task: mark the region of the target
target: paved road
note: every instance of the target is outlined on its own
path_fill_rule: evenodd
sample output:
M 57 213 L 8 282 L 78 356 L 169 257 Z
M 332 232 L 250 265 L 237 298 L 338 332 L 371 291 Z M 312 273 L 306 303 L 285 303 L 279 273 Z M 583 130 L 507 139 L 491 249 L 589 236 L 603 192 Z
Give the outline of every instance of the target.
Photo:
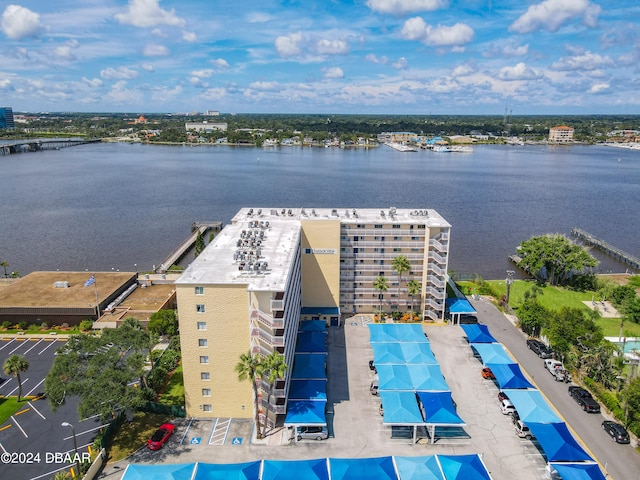
M 526 347 L 526 336 L 510 322 L 507 318 L 485 299 L 471 301 L 478 314 L 479 321 L 487 325 L 492 335 L 508 349 L 520 365 L 533 379 L 537 387 L 548 399 L 575 434 L 588 448 L 588 452 L 606 468 L 609 478 L 617 480 L 628 480 L 637 479 L 640 475 L 640 456 L 628 445 L 618 445 L 602 430 L 601 423 L 605 419 L 602 415 L 585 413 L 567 393 L 567 384 L 555 381 L 543 366 L 543 361 Z

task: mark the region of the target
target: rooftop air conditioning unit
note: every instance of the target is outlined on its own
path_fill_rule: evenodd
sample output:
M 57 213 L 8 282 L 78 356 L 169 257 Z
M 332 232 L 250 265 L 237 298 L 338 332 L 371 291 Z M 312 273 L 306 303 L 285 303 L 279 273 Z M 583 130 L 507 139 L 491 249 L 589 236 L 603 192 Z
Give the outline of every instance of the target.
M 67 281 L 57 281 L 53 283 L 54 288 L 69 288 L 69 282 Z

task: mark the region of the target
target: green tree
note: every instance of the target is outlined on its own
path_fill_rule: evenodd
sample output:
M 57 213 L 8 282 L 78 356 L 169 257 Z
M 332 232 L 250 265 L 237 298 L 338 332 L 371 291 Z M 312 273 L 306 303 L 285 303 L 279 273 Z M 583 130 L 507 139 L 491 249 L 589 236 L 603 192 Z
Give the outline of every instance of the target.
M 410 271 L 411 267 L 411 263 L 405 255 L 399 255 L 393 259 L 392 265 L 393 271 L 397 272 L 399 277 L 398 290 L 397 296 L 398 298 L 398 303 L 399 305 L 400 293 L 400 289 L 402 281 L 402 275 L 405 273 Z
M 163 335 L 174 336 L 178 331 L 178 322 L 175 310 L 160 310 L 160 311 L 153 313 L 150 317 L 148 325 L 148 330 L 153 333 L 159 336 Z
M 636 292 L 634 287 L 630 285 L 619 285 L 612 289 L 611 295 L 608 298 L 617 306 L 622 307 L 628 301 L 632 299 L 636 298 Z
M 262 358 L 260 361 L 261 370 L 260 368 L 261 379 L 267 382 L 269 386 L 267 403 L 270 403 L 271 398 L 276 381 L 284 377 L 288 368 L 284 356 L 275 350 L 267 356 Z M 263 432 L 265 428 L 263 424 Z
M 626 301 L 622 308 L 623 312 L 624 319 L 636 323 L 640 323 L 640 297 L 636 297 Z
M 4 373 L 15 377 L 18 383 L 18 402 L 20 402 L 22 394 L 22 384 L 20 374 L 26 372 L 29 367 L 29 362 L 22 355 L 14 354 L 8 357 L 3 366 Z
M 251 383 L 253 391 L 255 420 L 256 428 L 256 435 L 258 439 L 265 438 L 261 427 L 260 412 L 260 405 L 259 401 L 257 381 L 261 374 L 262 368 L 259 355 L 253 356 L 250 351 L 245 354 L 241 354 L 239 363 L 235 367 L 239 380 L 243 381 L 248 379 Z
M 204 238 L 201 231 L 199 230 L 196 237 L 194 257 L 197 257 L 205 248 L 205 243 Z
M 538 337 L 546 323 L 547 319 L 550 315 L 550 312 L 539 302 L 535 296 L 530 296 L 518 307 L 517 315 L 522 331 L 531 336 Z
M 582 272 L 585 268 L 597 266 L 597 260 L 589 254 L 586 248 L 573 243 L 563 235 L 557 234 L 548 234 L 531 238 L 521 243 L 519 250 L 521 261 L 518 266 L 528 271 L 542 281 L 547 281 L 552 285 L 564 285 L 574 273 Z
M 603 339 L 602 329 L 595 324 L 594 317 L 590 314 L 585 313 L 585 309 L 570 307 L 562 307 L 550 315 L 548 325 L 545 331 L 552 347 L 557 353 L 566 354 L 572 345 L 577 345 L 585 352 L 594 347 L 600 344 Z
M 7 272 L 7 268 L 9 265 L 10 264 L 6 261 L 2 261 L 1 263 L 0 261 L 0 266 L 2 266 L 4 270 L 4 277 L 7 278 L 8 276 Z
M 624 423 L 637 433 L 640 429 L 640 376 L 630 380 L 623 389 L 620 394 L 621 399 L 625 414 Z
M 411 298 L 411 300 L 410 311 L 413 312 L 414 298 L 415 296 L 420 294 L 421 292 L 421 284 L 417 281 L 414 278 L 407 283 L 408 293 L 408 294 Z
M 380 292 L 379 295 L 380 314 L 382 315 L 382 302 L 384 294 L 388 289 L 389 287 L 387 278 L 382 275 L 374 279 L 373 284 L 374 288 Z

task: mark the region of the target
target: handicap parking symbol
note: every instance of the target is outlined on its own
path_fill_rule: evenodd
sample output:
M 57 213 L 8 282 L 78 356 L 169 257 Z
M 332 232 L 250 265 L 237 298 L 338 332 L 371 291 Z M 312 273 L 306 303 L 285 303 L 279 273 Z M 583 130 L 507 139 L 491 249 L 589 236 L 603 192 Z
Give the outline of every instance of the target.
M 191 444 L 200 444 L 201 440 L 201 438 L 199 437 L 192 437 L 190 441 Z
M 234 437 L 232 440 L 232 445 L 241 445 L 242 443 L 242 437 Z

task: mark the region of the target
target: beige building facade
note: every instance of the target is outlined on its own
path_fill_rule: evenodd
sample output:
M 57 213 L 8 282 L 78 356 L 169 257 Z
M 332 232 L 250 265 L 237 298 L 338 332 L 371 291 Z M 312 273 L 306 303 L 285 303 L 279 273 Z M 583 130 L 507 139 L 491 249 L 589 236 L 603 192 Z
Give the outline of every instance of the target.
M 286 413 L 286 402 L 293 363 L 296 338 L 301 318 L 320 318 L 333 325 L 339 325 L 341 315 L 377 312 L 381 307 L 385 312 L 414 310 L 421 312 L 424 321 L 444 319 L 450 226 L 435 210 L 383 209 L 243 208 L 194 261 L 176 281 L 176 285 L 187 415 L 198 418 L 217 417 L 250 418 L 254 416 L 252 386 L 249 381 L 239 381 L 235 367 L 242 353 L 269 355 L 273 350 L 283 354 L 289 368 L 286 376 L 269 389 L 268 383 L 259 382 L 260 413 L 272 425 Z M 412 268 L 401 277 L 393 269 L 393 259 L 401 255 L 409 259 Z M 408 295 L 407 284 L 408 280 L 418 280 L 422 292 L 413 298 Z M 380 275 L 388 279 L 389 289 L 382 294 L 372 286 Z
M 555 127 L 551 127 L 549 133 L 549 142 L 562 143 L 568 143 L 574 141 L 574 128 L 566 126 L 557 126 Z

